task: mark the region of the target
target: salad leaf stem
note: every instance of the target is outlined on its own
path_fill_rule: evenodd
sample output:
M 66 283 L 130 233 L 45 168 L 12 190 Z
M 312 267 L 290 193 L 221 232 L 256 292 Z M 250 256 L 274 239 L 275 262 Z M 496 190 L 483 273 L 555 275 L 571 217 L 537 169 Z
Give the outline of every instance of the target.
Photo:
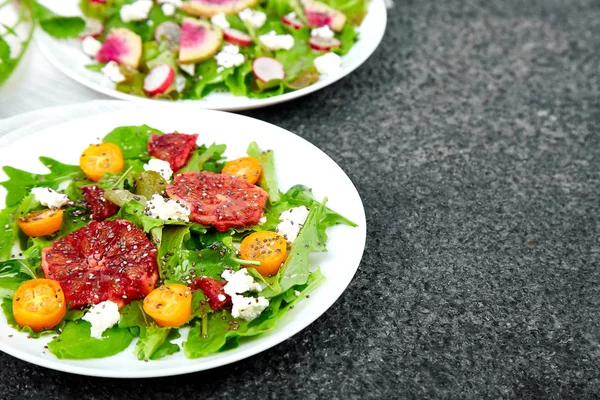
M 208 335 L 208 315 L 206 314 L 204 314 L 201 319 L 202 319 L 201 330 L 201 336 L 202 338 L 206 338 Z
M 117 188 L 126 178 L 129 173 L 133 170 L 133 166 L 130 166 L 123 174 L 115 183 L 111 189 L 113 190 Z
M 260 266 L 260 262 L 259 261 L 255 261 L 240 259 L 235 257 L 231 257 L 231 260 L 243 265 L 247 265 Z

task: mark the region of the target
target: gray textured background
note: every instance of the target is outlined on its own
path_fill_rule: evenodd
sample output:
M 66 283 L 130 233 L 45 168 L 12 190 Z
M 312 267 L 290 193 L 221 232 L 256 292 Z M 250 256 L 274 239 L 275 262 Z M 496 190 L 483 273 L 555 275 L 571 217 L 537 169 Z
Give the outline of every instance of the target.
M 314 143 L 335 159 L 354 181 L 364 201 L 370 229 L 365 256 L 356 277 L 340 300 L 309 328 L 279 346 L 244 361 L 207 372 L 162 379 L 120 381 L 75 376 L 39 368 L 0 353 L 0 398 L 176 399 L 187 398 L 454 398 L 458 397 L 587 398 L 600 394 L 600 247 L 598 214 L 600 207 L 600 0 L 450 0 L 444 1 L 396 0 L 384 41 L 372 58 L 357 72 L 329 88 L 294 102 L 247 114 L 290 129 Z

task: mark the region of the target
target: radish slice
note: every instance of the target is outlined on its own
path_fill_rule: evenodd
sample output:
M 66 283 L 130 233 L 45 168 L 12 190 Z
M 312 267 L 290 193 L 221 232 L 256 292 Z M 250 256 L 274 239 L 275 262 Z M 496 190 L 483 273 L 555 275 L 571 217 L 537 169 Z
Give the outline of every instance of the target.
M 311 48 L 320 51 L 329 51 L 332 49 L 341 47 L 341 43 L 338 39 L 334 38 L 311 37 L 309 40 L 309 44 Z
M 228 28 L 223 30 L 224 39 L 231 43 L 244 47 L 249 46 L 252 42 L 252 37 L 242 31 L 230 28 Z
M 296 30 L 300 29 L 304 26 L 302 22 L 300 20 L 293 18 L 288 14 L 281 17 L 281 22 L 286 25 L 291 27 Z
M 284 68 L 281 63 L 274 59 L 269 57 L 260 57 L 255 59 L 252 66 L 254 75 L 261 81 L 266 83 L 272 80 L 283 80 L 285 76 Z
M 103 24 L 99 21 L 95 19 L 86 19 L 85 24 L 85 28 L 83 32 L 78 38 L 82 40 L 89 36 L 90 36 L 96 39 L 101 36 L 104 32 L 104 28 Z
M 178 47 L 180 39 L 181 34 L 181 30 L 180 26 L 176 23 L 172 21 L 167 21 L 162 23 L 157 26 L 154 34 L 154 38 L 158 43 L 162 43 L 164 40 L 168 43 L 170 48 Z
M 174 81 L 175 77 L 175 73 L 172 67 L 166 64 L 160 64 L 162 65 L 155 66 L 144 79 L 144 90 L 151 96 L 164 93 L 171 86 Z

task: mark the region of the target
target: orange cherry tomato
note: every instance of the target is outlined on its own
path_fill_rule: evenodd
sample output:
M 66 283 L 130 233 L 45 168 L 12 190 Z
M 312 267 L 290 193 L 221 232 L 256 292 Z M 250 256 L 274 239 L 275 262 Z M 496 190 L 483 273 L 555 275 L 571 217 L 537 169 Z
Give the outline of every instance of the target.
M 63 218 L 63 210 L 59 209 L 45 209 L 38 211 L 34 211 L 18 219 L 17 223 L 21 230 L 29 237 L 35 237 L 49 235 L 59 230 L 62 224 Z
M 191 306 L 192 302 L 192 291 L 186 286 L 182 284 L 167 284 L 155 289 L 146 296 L 143 303 L 143 308 L 146 313 L 151 316 L 158 325 L 162 327 L 178 327 L 184 324 L 189 320 L 192 310 Z
M 241 241 L 240 251 L 242 259 L 261 262 L 260 266 L 253 266 L 262 276 L 269 276 L 275 274 L 279 269 L 287 257 L 287 247 L 286 240 L 280 235 L 274 232 L 266 231 L 262 231 L 253 233 L 245 238 Z
M 89 179 L 93 181 L 99 181 L 104 173 L 109 172 L 115 173 L 122 172 L 124 168 L 124 159 L 119 146 L 111 143 L 103 143 L 91 145 L 84 151 L 80 157 L 80 167 Z
M 48 279 L 35 279 L 24 282 L 17 290 L 13 298 L 13 315 L 17 323 L 20 327 L 29 326 L 33 331 L 38 332 L 52 328 L 59 324 L 66 314 L 67 309 L 64 294 L 58 282 Z
M 241 178 L 252 184 L 256 183 L 261 175 L 262 169 L 260 162 L 258 159 L 251 157 L 243 157 L 231 161 L 226 164 L 222 170 L 222 174 L 223 173 Z

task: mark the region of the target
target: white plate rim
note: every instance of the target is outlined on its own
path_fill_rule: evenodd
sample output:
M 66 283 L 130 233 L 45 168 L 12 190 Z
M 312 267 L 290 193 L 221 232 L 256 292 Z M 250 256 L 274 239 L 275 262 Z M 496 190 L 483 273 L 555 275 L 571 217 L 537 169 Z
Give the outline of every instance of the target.
M 354 62 L 342 68 L 342 73 L 329 77 L 303 89 L 264 99 L 257 99 L 245 98 L 246 102 L 232 105 L 220 104 L 211 104 L 210 95 L 200 100 L 185 100 L 176 102 L 165 100 L 153 100 L 120 92 L 115 89 L 106 87 L 91 81 L 80 75 L 61 62 L 50 50 L 50 46 L 55 40 L 40 29 L 33 38 L 37 47 L 47 60 L 65 75 L 77 82 L 95 91 L 114 98 L 124 100 L 149 104 L 159 102 L 163 104 L 178 105 L 183 103 L 192 104 L 198 108 L 228 111 L 236 111 L 247 110 L 269 106 L 285 102 L 305 96 L 332 84 L 345 77 L 362 65 L 376 50 L 383 38 L 387 23 L 387 9 L 384 0 L 370 0 L 368 13 L 360 29 L 373 29 L 374 32 L 367 49 L 363 53 L 359 54 Z M 236 99 L 244 99 L 242 96 Z M 354 47 L 349 54 L 355 49 Z M 348 56 L 347 54 L 342 60 Z
M 360 205 L 357 215 L 353 219 L 360 225 L 354 232 L 358 240 L 355 244 L 359 256 L 351 267 L 345 265 L 351 272 L 343 282 L 343 288 L 334 294 L 330 302 L 318 304 L 319 310 L 309 318 L 297 323 L 289 335 L 274 335 L 272 340 L 260 340 L 261 336 L 257 337 L 258 343 L 248 347 L 241 355 L 229 351 L 221 353 L 220 359 L 203 362 L 203 358 L 191 360 L 185 359 L 192 364 L 163 370 L 137 370 L 125 372 L 112 373 L 106 370 L 63 364 L 61 359 L 53 358 L 47 359 L 36 357 L 10 346 L 0 336 L 0 350 L 12 356 L 33 364 L 59 371 L 81 375 L 111 378 L 143 378 L 162 377 L 192 373 L 214 368 L 245 359 L 273 347 L 290 338 L 306 328 L 327 311 L 341 296 L 346 290 L 357 271 L 363 256 L 366 243 L 366 218 L 363 203 L 355 186 L 339 165 L 326 154 L 304 138 L 284 129 L 263 121 L 241 115 L 212 110 L 196 110 L 195 118 L 203 113 L 212 114 L 219 114 L 222 118 L 250 120 L 275 130 L 282 135 L 286 135 L 302 142 L 326 158 L 345 178 L 353 191 Z M 46 129 L 58 129 L 65 125 L 97 119 L 113 119 L 117 120 L 132 111 L 112 111 L 61 123 L 50 126 Z M 29 137 L 42 134 L 42 131 L 15 138 L 10 143 L 27 141 Z M 156 107 L 139 107 L 139 112 L 147 112 Z M 177 110 L 173 110 L 176 114 L 183 113 L 188 106 Z M 0 316 L 0 325 L 6 326 L 3 316 Z M 281 325 L 277 325 L 271 332 L 277 332 Z M 327 280 L 318 289 L 326 286 Z M 116 122 L 115 127 L 123 124 Z M 39 156 L 43 151 L 35 152 Z M 0 166 L 7 165 L 2 162 Z M 10 146 L 9 143 L 2 147 Z

